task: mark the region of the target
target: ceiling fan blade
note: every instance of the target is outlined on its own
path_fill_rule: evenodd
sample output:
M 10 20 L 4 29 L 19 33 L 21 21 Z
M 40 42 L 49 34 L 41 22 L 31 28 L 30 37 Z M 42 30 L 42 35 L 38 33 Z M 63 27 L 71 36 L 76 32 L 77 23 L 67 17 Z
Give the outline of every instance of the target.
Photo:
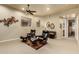
M 33 13 L 29 12 L 31 15 L 35 15 Z
M 35 11 L 29 11 L 32 12 L 37 12 Z
M 35 12 L 37 11 L 26 10 L 28 12 Z

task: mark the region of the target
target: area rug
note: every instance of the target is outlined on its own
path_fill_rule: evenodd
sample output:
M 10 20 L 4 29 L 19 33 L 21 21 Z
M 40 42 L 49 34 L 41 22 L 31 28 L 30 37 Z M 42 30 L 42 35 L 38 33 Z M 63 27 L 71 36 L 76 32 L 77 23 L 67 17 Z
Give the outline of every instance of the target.
M 24 43 L 36 50 L 40 49 L 42 47 L 48 43 L 41 44 L 40 42 L 37 46 L 37 44 L 35 45 L 34 45 L 30 42 L 26 42 Z

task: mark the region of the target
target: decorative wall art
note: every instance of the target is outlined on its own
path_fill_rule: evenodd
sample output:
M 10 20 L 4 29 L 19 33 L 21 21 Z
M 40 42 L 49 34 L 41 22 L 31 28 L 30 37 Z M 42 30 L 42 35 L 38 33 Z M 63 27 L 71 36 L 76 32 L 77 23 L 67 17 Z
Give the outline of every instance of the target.
M 21 19 L 21 26 L 25 27 L 26 26 L 31 26 L 31 18 L 23 17 Z
M 65 23 L 60 23 L 60 29 L 64 29 L 65 27 Z
M 54 29 L 55 27 L 56 26 L 52 23 L 48 22 L 46 24 L 47 28 Z
M 39 19 L 36 23 L 36 26 L 39 27 L 40 27 L 40 21 Z
M 6 26 L 10 27 L 8 26 L 14 23 L 18 22 L 18 20 L 16 20 L 16 18 L 12 16 L 10 17 L 12 18 L 9 18 L 5 19 L 5 17 L 2 21 L 1 19 L 0 22 L 1 24 L 3 22 L 5 26 Z
M 60 29 L 62 29 L 62 24 L 60 24 Z

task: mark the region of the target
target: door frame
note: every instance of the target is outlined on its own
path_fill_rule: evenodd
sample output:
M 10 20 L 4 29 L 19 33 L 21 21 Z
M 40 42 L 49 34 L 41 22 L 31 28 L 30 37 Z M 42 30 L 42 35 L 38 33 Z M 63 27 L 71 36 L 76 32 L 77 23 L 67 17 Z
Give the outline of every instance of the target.
M 68 35 L 68 18 L 64 18 L 64 24 L 65 22 L 64 27 L 64 34 L 65 34 L 64 38 L 69 38 Z M 76 27 L 75 32 L 75 39 L 78 40 L 78 34 L 79 36 L 78 31 L 78 16 L 75 17 L 76 22 L 75 20 L 76 24 L 75 22 L 75 29 Z

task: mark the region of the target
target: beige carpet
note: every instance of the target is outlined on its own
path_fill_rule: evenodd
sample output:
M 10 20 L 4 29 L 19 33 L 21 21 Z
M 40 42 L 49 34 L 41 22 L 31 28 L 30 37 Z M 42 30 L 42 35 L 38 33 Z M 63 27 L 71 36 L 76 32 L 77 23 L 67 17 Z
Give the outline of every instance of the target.
M 76 40 L 62 39 L 57 39 L 59 40 L 56 39 L 52 40 L 54 39 L 49 39 L 48 42 L 48 44 L 47 44 L 38 50 L 36 50 L 32 48 L 24 43 L 23 43 L 19 40 L 12 41 L 1 43 L 0 44 L 0 53 L 3 54 L 3 53 L 8 54 L 6 53 L 11 54 L 51 54 L 55 53 L 53 54 L 58 53 L 79 53 L 79 46 L 76 41 Z

